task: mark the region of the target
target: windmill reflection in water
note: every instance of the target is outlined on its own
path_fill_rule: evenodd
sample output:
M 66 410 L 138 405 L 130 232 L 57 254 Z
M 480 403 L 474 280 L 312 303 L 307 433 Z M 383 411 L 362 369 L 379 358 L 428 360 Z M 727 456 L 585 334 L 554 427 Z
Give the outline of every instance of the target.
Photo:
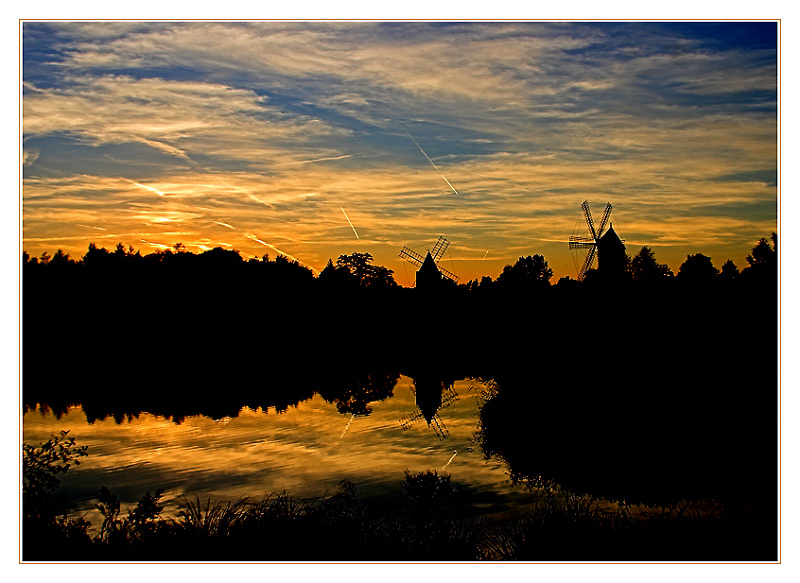
M 449 436 L 449 432 L 439 412 L 446 408 L 459 399 L 459 396 L 455 389 L 453 380 L 446 380 L 434 375 L 423 375 L 413 379 L 413 383 L 411 389 L 415 396 L 415 401 L 417 408 L 417 412 L 400 420 L 401 427 L 405 430 L 409 430 L 419 419 L 424 419 L 428 426 L 432 428 L 436 435 L 443 440 Z

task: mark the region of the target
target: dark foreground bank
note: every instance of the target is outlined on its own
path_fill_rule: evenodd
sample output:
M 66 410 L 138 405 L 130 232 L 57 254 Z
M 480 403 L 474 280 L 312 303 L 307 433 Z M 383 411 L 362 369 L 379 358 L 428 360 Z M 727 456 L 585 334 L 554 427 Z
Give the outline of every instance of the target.
M 772 522 L 716 504 L 679 504 L 633 515 L 624 504 L 612 511 L 604 510 L 596 500 L 553 488 L 542 488 L 539 503 L 523 517 L 498 521 L 468 516 L 468 501 L 448 476 L 434 471 L 406 475 L 401 483 L 403 502 L 390 511 L 374 512 L 360 500 L 352 484 L 343 481 L 337 493 L 314 500 L 296 500 L 286 493 L 270 495 L 260 500 L 242 499 L 230 503 L 184 499 L 175 518 L 164 517 L 161 491 L 146 493 L 134 508 L 122 511 L 119 498 L 103 487 L 97 506 L 104 518 L 102 525 L 92 525 L 84 519 L 60 513 L 52 503 L 52 494 L 58 487 L 57 476 L 87 453 L 64 434 L 38 446 L 26 446 L 24 458 L 23 525 L 22 561 L 150 561 L 184 562 L 225 561 L 458 561 L 777 561 Z

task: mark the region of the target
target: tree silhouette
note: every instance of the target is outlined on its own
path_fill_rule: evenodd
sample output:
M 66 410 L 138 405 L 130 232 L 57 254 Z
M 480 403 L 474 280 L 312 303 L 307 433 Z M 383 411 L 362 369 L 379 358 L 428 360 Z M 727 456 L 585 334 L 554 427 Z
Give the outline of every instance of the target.
M 772 247 L 767 239 L 761 238 L 751 252 L 746 258 L 748 265 L 741 273 L 745 281 L 762 280 L 769 280 L 776 282 L 778 262 L 778 254 L 777 250 L 778 242 L 776 233 L 772 233 L 771 237 L 772 243 Z
M 629 266 L 631 276 L 634 281 L 643 282 L 656 282 L 673 276 L 672 272 L 666 264 L 659 264 L 656 260 L 654 252 L 648 246 L 643 246 L 639 252 L 631 259 Z
M 777 255 L 777 234 L 773 233 L 771 237 L 773 244 L 772 248 L 766 238 L 761 238 L 750 254 L 745 258 L 750 266 L 765 265 L 771 265 L 776 261 Z
M 55 267 L 56 266 L 63 266 L 73 262 L 69 254 L 65 254 L 61 249 L 58 249 L 56 253 L 50 261 L 50 264 Z
M 199 254 L 199 257 L 204 263 L 208 267 L 237 265 L 243 261 L 240 255 L 237 251 L 230 249 L 225 249 L 221 247 L 217 247 Z
M 109 252 L 103 247 L 98 248 L 96 244 L 90 242 L 87 252 L 83 258 L 83 262 L 86 267 L 90 269 L 100 269 L 109 266 Z
M 536 254 L 532 256 L 520 257 L 514 265 L 506 265 L 498 278 L 497 282 L 502 286 L 513 289 L 529 289 L 535 287 L 549 286 L 549 281 L 552 277 L 553 271 L 549 268 L 544 256 Z
M 373 259 L 372 255 L 368 253 L 354 253 L 350 255 L 340 255 L 336 263 L 337 267 L 344 268 L 348 270 L 357 280 L 362 287 L 379 288 L 395 287 L 396 283 L 393 277 L 393 271 L 381 266 L 371 265 Z
M 376 370 L 369 371 L 362 368 L 357 370 L 347 369 L 341 371 L 333 372 L 325 382 L 324 387 L 319 390 L 319 394 L 328 402 L 335 403 L 340 413 L 364 416 L 371 414 L 372 410 L 370 403 L 384 400 L 393 395 L 393 391 L 400 376 L 396 372 Z M 365 363 L 366 367 L 371 363 Z
M 702 254 L 696 254 L 692 255 L 688 255 L 686 260 L 680 267 L 677 276 L 679 280 L 694 283 L 707 283 L 711 281 L 718 275 L 719 271 L 714 267 L 710 258 Z
M 727 281 L 731 281 L 735 279 L 739 276 L 739 271 L 736 265 L 729 259 L 722 265 L 719 276 L 721 280 Z
M 319 277 L 320 283 L 328 287 L 340 289 L 350 287 L 355 287 L 359 285 L 359 279 L 351 272 L 349 268 L 343 265 L 334 265 L 330 258 L 324 269 L 320 272 Z

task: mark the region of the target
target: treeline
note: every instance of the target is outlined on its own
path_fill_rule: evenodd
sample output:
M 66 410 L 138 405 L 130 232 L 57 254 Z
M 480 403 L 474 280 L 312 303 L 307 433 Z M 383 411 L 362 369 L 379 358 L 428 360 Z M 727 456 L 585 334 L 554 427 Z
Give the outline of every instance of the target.
M 369 253 L 341 256 L 316 276 L 307 268 L 283 257 L 243 260 L 236 251 L 217 249 L 194 255 L 181 248 L 144 255 L 119 245 L 113 252 L 91 245 L 85 256 L 77 261 L 60 252 L 49 258 L 23 257 L 23 368 L 25 388 L 55 386 L 76 378 L 82 387 L 101 389 L 112 384 L 122 390 L 159 392 L 159 387 L 189 387 L 196 391 L 223 385 L 238 387 L 269 384 L 274 376 L 277 391 L 287 374 L 363 367 L 368 364 L 414 376 L 433 367 L 455 379 L 473 375 L 491 379 L 495 372 L 538 353 L 556 368 L 575 359 L 573 346 L 611 334 L 626 346 L 636 341 L 664 348 L 662 354 L 681 353 L 704 337 L 713 355 L 734 341 L 743 346 L 760 340 L 770 356 L 777 356 L 777 241 L 759 240 L 741 273 L 728 261 L 719 272 L 704 255 L 691 255 L 674 276 L 646 247 L 630 259 L 624 277 L 609 278 L 591 271 L 582 282 L 564 277 L 551 286 L 552 272 L 542 255 L 525 256 L 505 268 L 495 281 L 488 277 L 458 285 L 443 278 L 440 288 L 415 289 L 396 286 L 391 270 L 373 264 Z
M 239 283 L 262 285 L 301 287 L 310 285 L 314 279 L 329 291 L 334 290 L 365 288 L 375 291 L 398 287 L 391 269 L 372 264 L 373 256 L 367 252 L 339 256 L 335 264 L 331 259 L 317 278 L 310 268 L 279 254 L 272 260 L 266 255 L 245 260 L 236 250 L 219 247 L 197 254 L 187 251 L 180 242 L 173 247 L 144 255 L 119 242 L 112 252 L 91 243 L 83 258 L 75 259 L 60 249 L 52 256 L 45 252 L 38 258 L 23 252 L 24 275 L 31 278 L 48 274 L 67 280 L 78 276 L 100 278 L 105 281 L 122 280 L 128 284 L 150 277 L 158 277 L 167 289 L 171 282 L 178 281 L 205 286 L 230 286 Z M 726 281 L 775 277 L 777 265 L 777 233 L 772 233 L 771 241 L 761 238 L 746 258 L 747 266 L 741 271 L 730 258 L 717 269 L 708 256 L 699 253 L 690 255 L 674 274 L 668 265 L 658 262 L 651 248 L 644 246 L 632 257 L 626 255 L 624 274 L 615 274 L 613 283 L 635 282 L 642 283 L 666 282 L 672 279 L 691 284 L 707 284 L 715 280 Z M 457 285 L 443 279 L 442 287 L 470 292 L 486 289 L 494 284 L 508 290 L 514 290 L 551 285 L 553 273 L 543 255 L 522 256 L 512 265 L 506 265 L 495 281 L 488 276 Z M 597 270 L 590 269 L 583 282 L 590 284 L 610 278 Z M 567 276 L 558 279 L 557 286 L 575 286 L 579 282 Z

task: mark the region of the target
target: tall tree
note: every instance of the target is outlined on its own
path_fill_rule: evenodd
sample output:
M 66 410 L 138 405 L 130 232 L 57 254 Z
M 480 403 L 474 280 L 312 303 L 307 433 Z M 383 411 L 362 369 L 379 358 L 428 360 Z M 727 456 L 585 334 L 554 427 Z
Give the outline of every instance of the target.
M 777 261 L 777 234 L 773 232 L 771 238 L 774 246 L 770 246 L 769 242 L 766 238 L 761 238 L 752 251 L 746 258 L 746 259 L 750 267 L 761 265 L 774 265 Z
M 687 255 L 687 259 L 680 267 L 677 276 L 681 281 L 700 283 L 706 283 L 713 280 L 717 276 L 719 272 L 717 268 L 713 266 L 711 258 L 700 253 L 692 255 Z
M 520 257 L 514 265 L 506 265 L 497 280 L 500 285 L 512 288 L 524 288 L 534 286 L 549 286 L 549 281 L 554 273 L 543 256 L 538 254 L 532 256 Z
M 772 246 L 766 238 L 761 238 L 751 252 L 746 258 L 748 265 L 742 272 L 742 276 L 748 280 L 755 278 L 761 280 L 777 278 L 778 258 L 777 245 L 778 245 L 776 232 L 771 234 Z
M 719 276 L 722 280 L 729 281 L 736 279 L 739 275 L 739 271 L 736 265 L 729 259 L 722 265 Z
M 368 287 L 395 287 L 396 283 L 393 277 L 393 271 L 381 266 L 371 265 L 373 259 L 372 255 L 368 253 L 354 253 L 350 255 L 342 255 L 337 259 L 336 266 L 340 268 L 345 268 L 356 278 L 361 286 Z
M 659 281 L 673 276 L 672 272 L 666 264 L 661 264 L 657 262 L 653 250 L 644 245 L 639 252 L 631 259 L 629 266 L 631 276 L 634 281 L 647 282 Z

